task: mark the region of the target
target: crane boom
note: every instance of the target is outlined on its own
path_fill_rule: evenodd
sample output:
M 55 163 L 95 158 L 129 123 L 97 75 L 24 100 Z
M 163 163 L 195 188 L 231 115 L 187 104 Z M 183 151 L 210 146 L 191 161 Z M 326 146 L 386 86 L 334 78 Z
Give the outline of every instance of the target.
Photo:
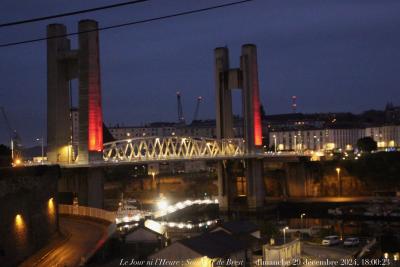
M 197 99 L 196 107 L 194 113 L 193 120 L 192 122 L 197 120 L 198 119 L 198 115 L 200 106 L 200 102 L 201 103 L 203 99 L 202 96 L 199 96 Z
M 7 127 L 9 136 L 11 141 L 12 157 L 13 159 L 16 154 L 18 158 L 19 157 L 21 156 L 21 151 L 20 151 L 22 147 L 21 139 L 19 135 L 16 130 L 12 130 L 12 128 L 8 118 L 6 114 L 5 109 L 4 107 L 0 106 L 0 110 L 2 114 L 4 120 Z
M 182 105 L 180 92 L 178 92 L 180 91 L 176 92 L 177 97 L 177 101 L 178 121 L 180 124 L 184 124 L 185 123 L 185 119 L 183 113 L 183 107 Z
M 6 115 L 4 107 L 0 106 L 0 109 L 4 120 L 8 130 L 8 134 L 9 134 L 11 140 L 13 137 L 13 131 L 9 122 L 7 115 Z

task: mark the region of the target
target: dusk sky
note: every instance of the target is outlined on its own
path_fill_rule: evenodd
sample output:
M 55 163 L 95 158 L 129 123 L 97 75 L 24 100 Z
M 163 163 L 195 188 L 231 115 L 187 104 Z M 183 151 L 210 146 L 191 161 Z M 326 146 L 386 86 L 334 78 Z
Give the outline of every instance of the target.
M 199 119 L 214 119 L 215 107 L 213 51 L 215 47 L 229 46 L 231 66 L 238 67 L 241 44 L 255 43 L 258 49 L 259 77 L 262 102 L 268 114 L 290 113 L 290 99 L 292 95 L 298 96 L 298 112 L 325 112 L 348 111 L 357 113 L 369 109 L 383 109 L 388 101 L 400 105 L 400 0 L 360 0 L 356 1 L 312 0 L 294 1 L 286 0 L 255 0 L 245 4 L 206 12 L 100 32 L 100 48 L 101 74 L 104 122 L 108 125 L 112 124 L 137 125 L 154 121 L 177 121 L 176 90 L 182 93 L 184 113 L 187 120 L 191 122 L 197 95 L 204 98 L 199 115 Z M 12 126 L 18 130 L 25 145 L 32 145 L 34 139 L 46 134 L 46 41 L 0 48 L 0 105 L 5 107 Z M 100 27 L 159 16 L 233 1 L 201 0 L 152 0 L 145 3 L 63 18 L 15 26 L 0 28 L 0 44 L 45 36 L 47 23 L 66 23 L 69 32 L 77 32 L 77 21 L 87 18 L 98 20 Z M 27 1 L 1 0 L 0 5 L 0 23 L 106 5 L 112 2 L 103 0 L 92 1 L 48 0 Z M 0 143 L 9 143 L 4 122 L 0 117 Z M 239 112 L 239 93 L 235 93 L 235 113 Z M 72 46 L 77 48 L 76 37 L 72 37 Z

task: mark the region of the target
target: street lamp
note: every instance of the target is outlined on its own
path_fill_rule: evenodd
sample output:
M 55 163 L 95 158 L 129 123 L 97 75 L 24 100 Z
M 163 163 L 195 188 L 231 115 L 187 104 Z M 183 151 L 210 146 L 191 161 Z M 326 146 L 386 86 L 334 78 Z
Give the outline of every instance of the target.
M 44 141 L 43 137 L 39 138 L 36 138 L 36 141 L 41 141 L 41 164 L 45 163 L 44 162 L 44 143 L 43 139 Z
M 294 151 L 297 152 L 297 143 L 296 140 L 297 142 L 297 137 L 298 136 L 294 135 Z
M 285 245 L 286 242 L 286 230 L 290 229 L 289 228 L 287 225 L 284 229 L 283 227 L 284 242 Z
M 300 216 L 301 222 L 301 227 L 304 228 L 303 223 L 303 217 L 307 215 L 304 213 L 303 212 Z
M 274 141 L 274 150 L 276 154 L 277 151 L 277 142 L 276 135 L 273 135 Z
M 338 166 L 336 169 L 338 181 L 338 196 L 341 196 L 341 179 L 340 172 L 341 170 Z

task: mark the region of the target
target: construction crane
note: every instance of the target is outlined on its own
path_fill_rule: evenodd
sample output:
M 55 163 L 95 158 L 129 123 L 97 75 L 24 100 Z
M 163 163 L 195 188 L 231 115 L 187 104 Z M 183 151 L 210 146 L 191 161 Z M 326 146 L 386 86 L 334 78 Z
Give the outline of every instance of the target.
M 176 91 L 177 99 L 177 105 L 178 111 L 177 109 L 178 115 L 178 123 L 181 124 L 185 124 L 185 120 L 183 112 L 183 108 L 181 99 L 181 95 L 179 91 L 177 93 Z
M 297 112 L 297 102 L 296 104 L 297 100 L 297 96 L 292 96 L 292 105 L 291 103 L 292 112 L 295 113 Z
M 196 105 L 194 113 L 193 120 L 192 122 L 196 121 L 198 119 L 198 115 L 200 106 L 200 102 L 201 103 L 203 99 L 202 96 L 198 96 L 197 99 Z
M 11 145 L 12 159 L 14 163 L 18 164 L 20 163 L 16 161 L 20 161 L 22 154 L 22 144 L 21 139 L 19 135 L 16 130 L 12 130 L 12 128 L 5 111 L 4 107 L 0 106 L 0 110 L 2 114 L 5 123 L 7 127 L 8 133 L 11 141 Z M 16 160 L 15 162 L 14 159 L 16 159 Z

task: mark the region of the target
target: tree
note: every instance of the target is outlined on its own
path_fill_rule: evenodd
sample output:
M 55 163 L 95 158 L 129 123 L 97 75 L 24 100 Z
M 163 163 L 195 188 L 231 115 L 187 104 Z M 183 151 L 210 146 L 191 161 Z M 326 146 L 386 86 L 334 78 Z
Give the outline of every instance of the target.
M 11 150 L 6 146 L 2 144 L 0 144 L 0 167 L 10 167 L 12 163 L 11 152 Z
M 364 152 L 370 152 L 377 149 L 377 142 L 372 139 L 374 138 L 368 137 L 362 137 L 364 138 L 360 138 L 357 142 L 357 145 L 358 149 Z

